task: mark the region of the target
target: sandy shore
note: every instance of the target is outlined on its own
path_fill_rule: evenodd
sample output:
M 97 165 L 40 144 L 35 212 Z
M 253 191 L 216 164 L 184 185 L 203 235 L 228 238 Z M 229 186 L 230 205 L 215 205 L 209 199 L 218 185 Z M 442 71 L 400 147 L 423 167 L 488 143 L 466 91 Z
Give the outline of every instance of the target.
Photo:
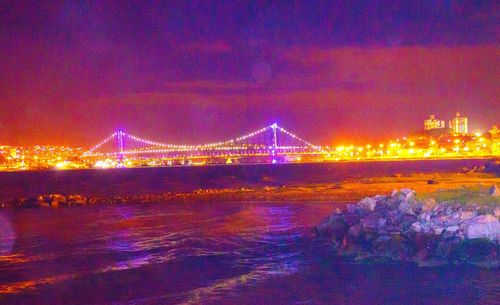
M 253 189 L 198 190 L 193 193 L 183 193 L 181 197 L 195 201 L 201 200 L 206 201 L 310 201 L 343 201 L 348 202 L 357 201 L 365 197 L 380 194 L 390 194 L 394 189 L 409 188 L 415 190 L 419 197 L 423 199 L 432 197 L 438 200 L 457 200 L 462 202 L 473 201 L 478 203 L 493 202 L 500 204 L 500 198 L 494 198 L 488 195 L 488 188 L 495 184 L 500 185 L 500 179 L 494 175 L 477 173 L 469 174 L 417 174 L 409 176 L 391 177 L 378 177 L 366 179 L 349 180 L 333 184 L 305 184 L 301 186 L 292 186 L 268 187 Z

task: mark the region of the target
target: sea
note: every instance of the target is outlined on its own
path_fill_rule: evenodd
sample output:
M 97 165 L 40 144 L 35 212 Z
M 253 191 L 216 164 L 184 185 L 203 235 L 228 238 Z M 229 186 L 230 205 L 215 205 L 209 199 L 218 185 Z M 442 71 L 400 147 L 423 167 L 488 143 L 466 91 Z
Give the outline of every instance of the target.
M 420 267 L 410 263 L 390 263 L 368 264 L 336 258 L 328 241 L 315 236 L 312 228 L 335 209 L 346 203 L 333 202 L 227 202 L 98 206 L 73 207 L 57 209 L 38 209 L 0 210 L 0 304 L 117 304 L 332 304 L 420 304 L 424 305 L 471 304 L 500 304 L 500 270 L 462 265 L 458 266 Z M 304 164 L 285 164 L 97 170 L 0 173 L 0 194 L 3 199 L 45 193 L 76 193 L 91 195 L 187 191 L 200 188 L 247 187 L 269 185 L 297 185 L 305 183 L 334 183 L 342 180 L 398 173 L 405 174 L 420 172 L 455 172 L 480 166 L 485 160 L 456 160 L 452 161 L 374 162 Z

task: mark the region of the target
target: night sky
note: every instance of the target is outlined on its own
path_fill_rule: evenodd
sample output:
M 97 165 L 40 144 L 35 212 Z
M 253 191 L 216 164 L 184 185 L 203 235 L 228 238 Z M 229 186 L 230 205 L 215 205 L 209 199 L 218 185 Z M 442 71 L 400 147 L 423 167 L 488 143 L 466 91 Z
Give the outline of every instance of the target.
M 472 131 L 483 130 L 500 123 L 499 54 L 500 5 L 497 1 L 382 1 L 363 1 L 338 2 L 294 1 L 247 2 L 239 1 L 152 1 L 123 4 L 128 1 L 96 1 L 90 4 L 85 1 L 0 1 L 0 144 L 61 144 L 88 147 L 120 128 L 135 135 L 163 142 L 185 144 L 209 142 L 233 137 L 276 122 L 291 131 L 316 144 L 360 143 L 398 137 L 423 127 L 423 121 L 430 113 L 447 120 L 458 111 L 468 116 Z

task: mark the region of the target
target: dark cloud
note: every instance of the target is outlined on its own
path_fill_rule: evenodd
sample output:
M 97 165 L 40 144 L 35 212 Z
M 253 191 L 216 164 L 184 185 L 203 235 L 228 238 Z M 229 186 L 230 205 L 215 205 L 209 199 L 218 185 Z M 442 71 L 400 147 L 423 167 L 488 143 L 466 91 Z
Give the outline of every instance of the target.
M 499 122 L 498 97 L 498 2 L 426 1 L 393 2 L 382 5 L 376 2 L 363 1 L 293 2 L 246 3 L 233 1 L 180 1 L 132 3 L 112 2 L 70 2 L 8 1 L 0 3 L 0 143 L 26 144 L 43 143 L 89 145 L 118 128 L 146 137 L 173 142 L 194 143 L 231 137 L 276 121 L 313 142 L 327 144 L 333 141 L 366 141 L 376 138 L 399 136 L 421 127 L 422 119 L 431 112 L 445 119 L 457 111 L 470 115 L 471 127 L 484 129 Z

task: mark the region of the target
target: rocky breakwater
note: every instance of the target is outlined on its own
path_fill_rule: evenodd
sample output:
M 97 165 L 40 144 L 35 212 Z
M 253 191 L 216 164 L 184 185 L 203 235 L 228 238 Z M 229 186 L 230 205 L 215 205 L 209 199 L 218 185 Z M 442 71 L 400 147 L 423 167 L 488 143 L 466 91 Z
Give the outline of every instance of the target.
M 59 208 L 75 206 L 96 205 L 142 204 L 159 203 L 180 203 L 203 202 L 236 201 L 244 199 L 246 195 L 254 193 L 251 189 L 244 188 L 238 189 L 202 189 L 196 190 L 190 193 L 164 193 L 131 195 L 101 196 L 92 196 L 88 197 L 78 194 L 62 195 L 64 194 L 46 194 L 28 198 L 21 197 L 10 200 L 0 200 L 0 208 L 22 209 L 25 208 Z
M 414 262 L 421 266 L 432 266 L 444 264 L 469 263 L 485 267 L 500 268 L 500 206 L 493 204 L 464 204 L 456 202 L 437 202 L 432 199 L 423 201 L 417 200 L 416 193 L 410 189 L 402 189 L 396 190 L 389 196 L 380 195 L 364 198 L 356 204 L 348 204 L 346 211 L 337 210 L 314 228 L 317 234 L 330 240 L 337 255 L 361 261 L 375 262 L 380 261 L 403 261 Z

